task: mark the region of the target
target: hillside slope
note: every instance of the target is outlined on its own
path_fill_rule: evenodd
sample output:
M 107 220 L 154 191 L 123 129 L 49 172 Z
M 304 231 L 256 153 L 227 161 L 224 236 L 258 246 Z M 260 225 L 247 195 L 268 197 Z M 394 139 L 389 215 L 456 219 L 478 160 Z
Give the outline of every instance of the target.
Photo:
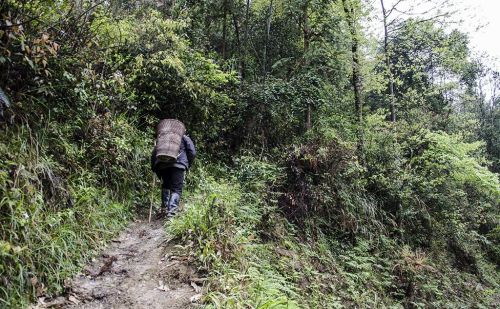
M 186 178 L 185 211 L 165 227 L 184 249 L 190 266 L 205 278 L 200 303 L 208 308 L 365 308 L 380 307 L 425 308 L 499 307 L 500 224 L 500 164 L 500 74 L 469 50 L 467 35 L 442 20 L 430 20 L 414 14 L 387 23 L 388 36 L 381 42 L 364 32 L 363 26 L 374 10 L 369 2 L 357 0 L 159 1 L 7 0 L 0 2 L 0 307 L 17 308 L 70 292 L 66 283 L 97 257 L 107 245 L 114 250 L 120 246 L 110 242 L 148 206 L 159 207 L 159 185 L 149 167 L 157 121 L 168 117 L 183 121 L 200 154 Z M 112 290 L 130 281 L 116 282 L 117 273 L 80 284 L 110 279 Z M 133 258 L 128 265 L 130 273 L 141 272 Z M 144 241 L 158 255 L 162 244 Z M 149 271 L 161 277 L 170 274 L 152 266 Z M 154 225 L 144 233 L 161 234 L 161 227 Z M 183 298 L 192 292 L 183 282 Z M 107 305 L 111 298 L 88 305 Z M 132 243 L 141 235 L 131 234 Z

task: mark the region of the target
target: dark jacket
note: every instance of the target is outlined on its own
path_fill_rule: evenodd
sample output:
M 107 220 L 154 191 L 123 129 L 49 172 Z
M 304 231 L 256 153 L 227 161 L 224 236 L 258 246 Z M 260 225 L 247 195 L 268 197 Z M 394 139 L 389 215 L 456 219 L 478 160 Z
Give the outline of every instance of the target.
M 188 169 L 193 163 L 196 153 L 195 147 L 193 141 L 187 135 L 183 135 L 180 147 L 179 156 L 177 157 L 177 161 L 174 163 L 157 162 L 156 157 L 156 147 L 153 149 L 151 157 L 151 170 L 158 174 L 162 169 L 169 167 L 177 167 L 183 169 Z

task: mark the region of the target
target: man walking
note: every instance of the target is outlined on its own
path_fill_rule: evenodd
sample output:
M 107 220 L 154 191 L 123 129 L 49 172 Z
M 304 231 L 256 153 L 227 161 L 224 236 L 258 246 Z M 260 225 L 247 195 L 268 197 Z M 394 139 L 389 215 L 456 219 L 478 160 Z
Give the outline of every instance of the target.
M 162 180 L 162 209 L 164 209 L 168 218 L 172 217 L 178 212 L 184 181 L 184 177 L 185 173 L 193 163 L 196 153 L 194 144 L 190 137 L 183 135 L 180 145 L 179 154 L 176 160 L 171 162 L 165 162 L 158 159 L 156 155 L 157 150 L 155 146 L 153 150 L 151 158 L 151 165 L 152 171 L 156 173 L 158 177 Z

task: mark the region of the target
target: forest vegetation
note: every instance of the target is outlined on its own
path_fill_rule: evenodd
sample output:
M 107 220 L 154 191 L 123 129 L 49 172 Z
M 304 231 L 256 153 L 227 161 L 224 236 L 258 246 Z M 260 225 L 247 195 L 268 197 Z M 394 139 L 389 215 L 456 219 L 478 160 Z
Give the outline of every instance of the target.
M 490 308 L 500 306 L 500 239 L 499 212 L 500 190 L 500 77 L 497 69 L 471 51 L 467 35 L 445 20 L 450 14 L 442 4 L 432 18 L 409 14 L 404 18 L 392 18 L 397 8 L 386 4 L 378 21 L 386 31 L 381 40 L 368 34 L 373 12 L 385 1 L 339 0 L 30 0 L 4 0 L 0 2 L 0 308 L 22 308 L 42 295 L 58 295 L 64 291 L 65 279 L 75 273 L 140 211 L 148 208 L 151 202 L 159 206 L 159 187 L 153 183 L 149 163 L 156 125 L 161 118 L 176 118 L 184 122 L 200 153 L 186 180 L 185 210 L 166 225 L 167 231 L 181 241 L 195 259 L 198 270 L 207 277 L 202 302 L 206 308 Z

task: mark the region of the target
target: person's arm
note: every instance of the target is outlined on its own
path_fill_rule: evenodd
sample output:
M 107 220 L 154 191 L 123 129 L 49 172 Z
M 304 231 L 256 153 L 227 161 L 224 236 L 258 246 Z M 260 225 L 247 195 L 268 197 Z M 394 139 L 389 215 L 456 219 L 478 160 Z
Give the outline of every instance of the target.
M 185 135 L 184 134 L 183 140 L 184 138 L 185 145 L 185 149 L 188 160 L 188 162 L 190 166 L 193 164 L 196 154 L 196 150 L 193 142 L 189 136 Z

